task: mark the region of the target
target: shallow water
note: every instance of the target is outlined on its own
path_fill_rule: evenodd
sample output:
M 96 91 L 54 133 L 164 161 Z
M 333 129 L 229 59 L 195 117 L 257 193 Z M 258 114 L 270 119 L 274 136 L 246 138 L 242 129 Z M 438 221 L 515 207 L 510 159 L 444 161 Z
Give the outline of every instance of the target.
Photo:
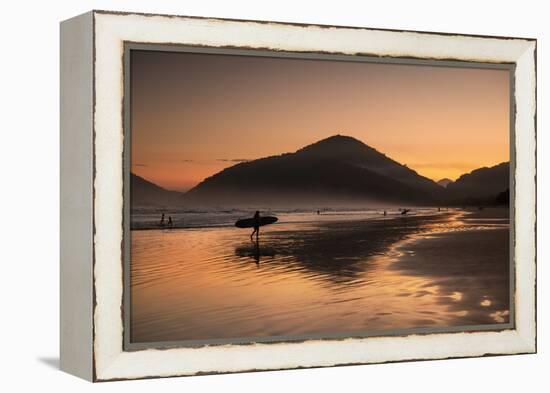
M 448 238 L 466 232 L 485 243 L 482 233 L 502 233 L 507 241 L 508 219 L 471 219 L 459 210 L 437 214 L 432 210 L 416 216 L 366 216 L 356 212 L 323 217 L 288 213 L 276 224 L 262 228 L 259 244 L 250 241 L 249 231 L 231 227 L 191 228 L 164 230 L 132 230 L 131 238 L 131 342 L 143 342 L 344 333 L 420 327 L 447 326 L 507 322 L 507 279 L 505 270 L 491 268 L 497 263 L 506 263 L 507 242 L 498 247 L 484 248 L 486 255 L 476 255 L 475 267 L 487 261 L 487 270 L 464 270 L 465 285 L 456 279 L 463 270 L 452 270 L 453 280 L 445 280 L 431 264 L 434 258 L 406 263 L 423 239 L 433 240 L 442 234 Z M 498 285 L 475 285 L 477 273 L 496 277 L 498 271 Z M 469 285 L 475 286 L 475 296 L 467 294 Z
M 235 222 L 240 219 L 253 217 L 256 209 L 208 209 L 156 208 L 148 207 L 146 208 L 133 208 L 131 215 L 131 229 L 166 229 L 168 217 L 172 218 L 172 228 L 201 228 L 224 227 L 233 227 Z M 320 209 L 319 214 L 315 211 L 299 209 L 285 210 L 272 210 L 266 208 L 260 209 L 263 215 L 276 215 L 282 223 L 316 223 L 356 220 L 372 220 L 388 218 L 399 216 L 401 212 L 397 209 L 387 209 L 387 216 L 383 216 L 384 208 L 370 209 Z M 410 211 L 409 216 L 417 216 L 438 213 L 437 208 L 418 208 Z M 163 212 L 165 216 L 164 226 L 160 223 Z

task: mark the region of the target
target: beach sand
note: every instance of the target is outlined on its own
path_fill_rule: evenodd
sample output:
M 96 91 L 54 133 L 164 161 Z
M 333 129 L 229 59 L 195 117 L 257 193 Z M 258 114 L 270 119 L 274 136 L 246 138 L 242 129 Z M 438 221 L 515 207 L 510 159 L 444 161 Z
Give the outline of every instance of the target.
M 250 241 L 248 232 L 231 227 L 217 228 L 132 231 L 131 264 L 131 342 L 146 342 L 320 334 L 381 332 L 385 330 L 430 327 L 466 326 L 509 322 L 509 223 L 506 209 L 488 208 L 482 211 L 451 210 L 436 214 L 389 217 L 377 219 L 351 219 L 347 216 L 334 220 L 318 222 L 291 220 L 262 228 L 259 244 Z

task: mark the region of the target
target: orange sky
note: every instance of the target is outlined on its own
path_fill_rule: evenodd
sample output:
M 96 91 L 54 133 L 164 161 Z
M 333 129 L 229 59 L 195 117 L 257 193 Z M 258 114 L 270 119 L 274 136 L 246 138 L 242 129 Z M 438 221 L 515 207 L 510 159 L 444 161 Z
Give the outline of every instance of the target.
M 186 191 L 207 177 L 236 162 L 289 152 L 335 134 L 349 135 L 358 139 L 435 181 L 445 177 L 453 179 L 478 167 L 491 166 L 509 159 L 509 76 L 507 70 L 501 70 L 309 60 L 141 51 L 132 51 L 131 69 L 132 171 L 165 188 Z

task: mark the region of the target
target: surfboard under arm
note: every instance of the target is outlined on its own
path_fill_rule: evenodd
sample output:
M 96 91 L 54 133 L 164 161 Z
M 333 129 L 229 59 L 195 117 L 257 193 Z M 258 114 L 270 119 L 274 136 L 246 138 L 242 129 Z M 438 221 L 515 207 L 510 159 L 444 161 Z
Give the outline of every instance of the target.
M 255 219 L 253 218 L 247 218 L 249 219 L 244 219 L 238 220 L 235 224 L 236 227 L 241 228 L 253 228 L 255 224 Z M 261 216 L 259 221 L 259 225 L 262 226 L 272 224 L 278 221 L 278 218 L 273 216 Z

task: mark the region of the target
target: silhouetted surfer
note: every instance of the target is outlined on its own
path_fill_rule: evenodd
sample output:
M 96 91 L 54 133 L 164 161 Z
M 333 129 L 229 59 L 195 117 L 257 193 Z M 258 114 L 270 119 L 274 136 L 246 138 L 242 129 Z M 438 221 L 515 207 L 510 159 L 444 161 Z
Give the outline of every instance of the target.
M 160 226 L 164 226 L 165 216 L 165 215 L 163 212 L 161 218 L 160 222 Z
M 174 226 L 173 225 L 172 217 L 170 215 L 168 218 L 168 226 L 170 227 Z
M 254 234 L 256 234 L 256 241 L 258 241 L 259 232 L 260 224 L 260 215 L 259 211 L 256 211 L 253 218 L 254 222 L 254 226 L 253 227 L 254 229 L 250 237 L 251 239 L 252 241 L 253 239 Z

